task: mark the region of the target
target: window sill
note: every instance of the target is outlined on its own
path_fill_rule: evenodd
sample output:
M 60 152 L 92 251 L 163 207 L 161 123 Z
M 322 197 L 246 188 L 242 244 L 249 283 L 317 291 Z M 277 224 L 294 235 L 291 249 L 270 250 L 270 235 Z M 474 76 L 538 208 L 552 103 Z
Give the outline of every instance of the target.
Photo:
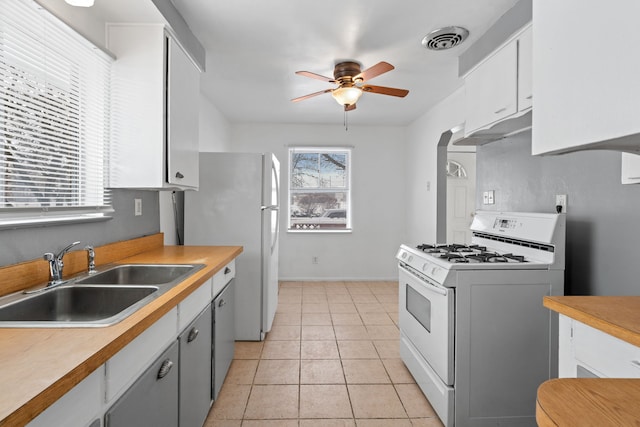
M 294 234 L 302 233 L 306 234 L 308 233 L 315 234 L 313 233 L 324 234 L 329 234 L 333 233 L 342 234 L 348 234 L 352 233 L 353 229 L 290 229 L 286 232 Z
M 3 218 L 0 217 L 0 230 L 4 230 L 28 228 L 84 223 L 101 222 L 107 221 L 113 218 L 103 213 L 92 213 L 90 214 L 77 214 L 53 216 L 25 217 Z

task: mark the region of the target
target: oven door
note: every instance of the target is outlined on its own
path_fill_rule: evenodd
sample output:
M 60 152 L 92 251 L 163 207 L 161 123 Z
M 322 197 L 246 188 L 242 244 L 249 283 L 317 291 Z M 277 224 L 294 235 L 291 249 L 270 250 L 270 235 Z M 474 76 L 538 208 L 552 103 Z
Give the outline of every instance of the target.
M 454 347 L 454 290 L 434 283 L 425 277 L 420 277 L 400 264 L 399 269 L 399 328 L 411 342 L 415 348 L 445 384 L 450 386 L 454 384 Z

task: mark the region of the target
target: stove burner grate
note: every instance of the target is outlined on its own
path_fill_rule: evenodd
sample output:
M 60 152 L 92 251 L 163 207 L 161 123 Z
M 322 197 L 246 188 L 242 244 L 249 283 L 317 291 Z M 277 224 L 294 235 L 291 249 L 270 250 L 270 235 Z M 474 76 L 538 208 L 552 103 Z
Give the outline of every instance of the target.
M 421 244 L 416 248 L 426 253 L 433 255 L 452 263 L 466 263 L 470 262 L 483 263 L 501 263 L 518 262 L 523 263 L 528 261 L 521 255 L 515 255 L 511 253 L 506 254 L 502 254 L 495 252 L 487 252 L 487 247 L 475 244 L 473 245 L 451 244 Z

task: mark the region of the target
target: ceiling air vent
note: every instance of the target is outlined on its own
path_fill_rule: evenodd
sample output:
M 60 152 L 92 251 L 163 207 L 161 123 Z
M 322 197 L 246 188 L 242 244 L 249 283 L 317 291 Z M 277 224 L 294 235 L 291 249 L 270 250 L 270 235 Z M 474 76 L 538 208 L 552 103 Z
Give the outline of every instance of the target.
M 450 49 L 462 43 L 469 35 L 469 31 L 465 28 L 454 26 L 449 26 L 432 31 L 423 38 L 422 43 L 423 46 L 428 49 L 437 51 Z

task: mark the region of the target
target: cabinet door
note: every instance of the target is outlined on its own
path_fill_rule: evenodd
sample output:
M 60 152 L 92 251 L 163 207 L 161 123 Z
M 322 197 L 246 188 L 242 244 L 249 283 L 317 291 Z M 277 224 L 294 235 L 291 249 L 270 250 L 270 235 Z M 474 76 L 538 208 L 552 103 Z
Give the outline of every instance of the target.
M 466 99 L 466 117 L 465 130 L 467 134 L 490 125 L 517 112 L 517 44 L 515 40 L 499 50 L 465 77 Z
M 638 147 L 639 143 L 640 124 L 637 113 L 640 109 L 640 88 L 638 84 L 639 56 L 634 53 L 640 43 L 640 33 L 637 29 L 637 18 L 640 14 L 640 1 L 616 1 L 612 3 L 595 0 L 564 0 L 560 1 L 533 1 L 533 55 L 534 59 L 533 72 L 536 112 L 533 116 L 532 154 L 558 153 L 590 148 L 617 149 L 625 145 Z
M 532 28 L 531 26 L 518 37 L 518 111 L 520 112 L 532 107 L 533 90 L 532 79 Z
M 198 137 L 199 133 L 198 125 L 199 103 L 199 71 L 179 45 L 172 38 L 168 37 L 168 56 L 167 121 L 166 119 L 168 152 L 167 183 L 197 188 L 199 172 L 199 163 L 198 159 L 199 143 Z
M 628 153 L 622 153 L 622 168 L 621 166 L 622 182 L 624 184 L 631 184 L 640 183 L 640 155 Z
M 179 337 L 180 347 L 180 392 L 179 401 L 180 427 L 201 427 L 204 423 L 210 408 L 211 403 L 212 363 L 211 343 L 212 329 L 212 312 L 210 304 Z
M 174 427 L 178 425 L 178 372 L 179 352 L 178 343 L 176 340 L 106 413 L 105 420 L 107 427 Z
M 213 398 L 216 399 L 221 388 L 234 355 L 235 337 L 234 306 L 235 308 L 235 291 L 234 280 L 231 280 L 227 286 L 215 300 L 213 309 L 214 315 L 214 358 L 213 362 L 214 376 Z

